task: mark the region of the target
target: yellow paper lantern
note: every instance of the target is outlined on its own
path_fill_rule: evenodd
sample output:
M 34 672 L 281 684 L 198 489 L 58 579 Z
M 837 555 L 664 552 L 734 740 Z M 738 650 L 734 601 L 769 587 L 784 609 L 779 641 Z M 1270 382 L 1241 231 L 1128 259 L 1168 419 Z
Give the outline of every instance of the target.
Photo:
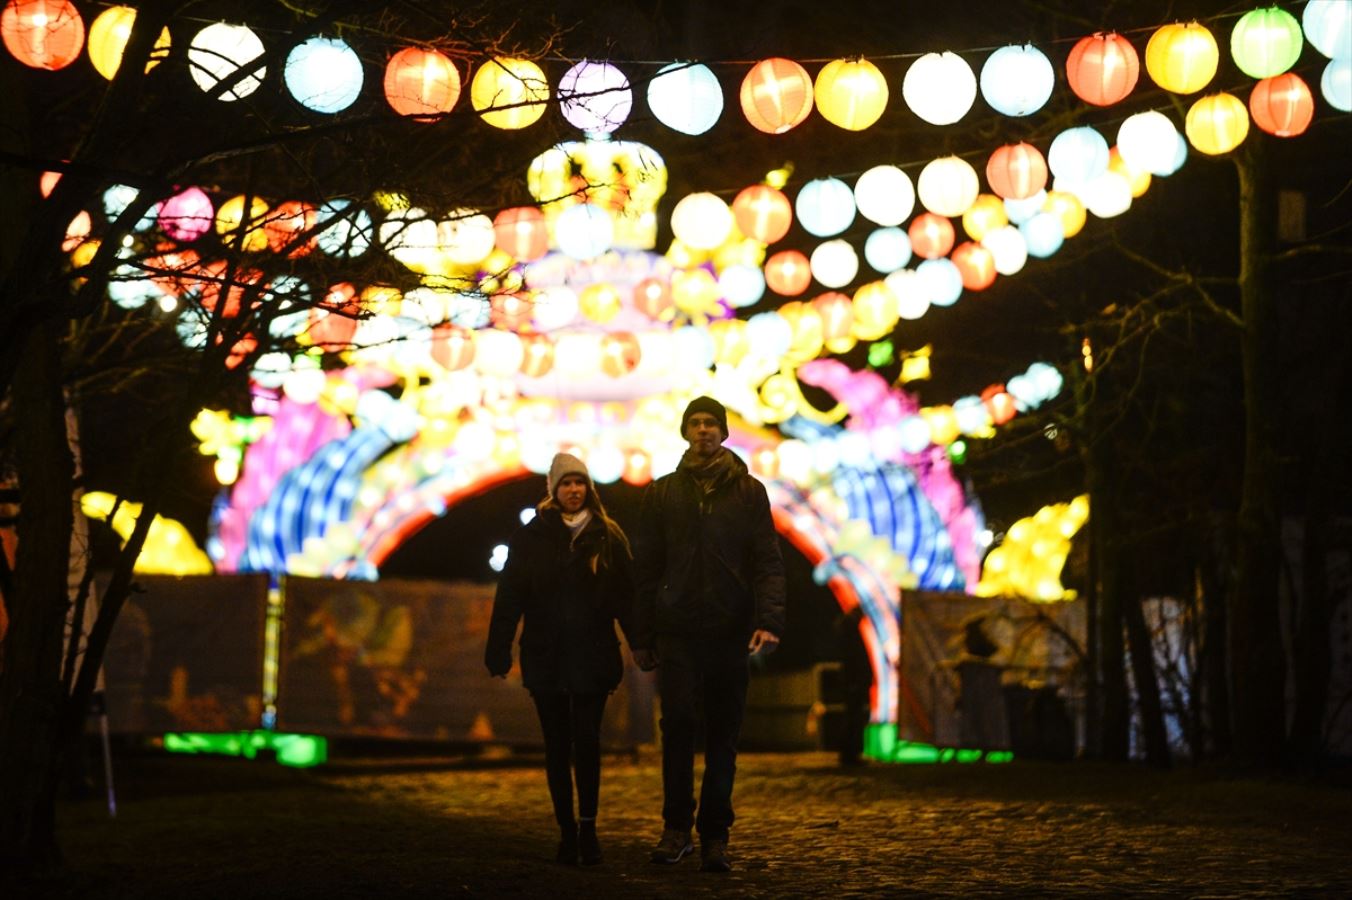
M 112 79 L 120 66 L 125 48 L 130 36 L 137 13 L 135 9 L 125 6 L 114 6 L 101 13 L 91 24 L 88 39 L 88 51 L 91 62 L 98 73 L 108 80 Z M 171 43 L 170 32 L 166 26 L 162 31 L 144 68 L 147 73 L 162 59 L 168 55 Z
M 1055 214 L 1061 220 L 1065 238 L 1069 238 L 1079 233 L 1086 221 L 1087 212 L 1082 202 L 1074 195 L 1067 192 L 1053 190 L 1048 193 L 1043 207 L 1044 211 Z
M 804 362 L 817 356 L 823 347 L 823 323 L 820 315 L 812 305 L 799 301 L 790 301 L 779 308 L 778 313 L 790 326 L 792 337 L 786 359 L 795 362 Z
M 713 275 L 703 268 L 673 273 L 671 284 L 671 293 L 674 304 L 683 313 L 693 316 L 713 314 L 718 311 L 718 285 Z
M 737 319 L 715 321 L 709 327 L 709 333 L 714 343 L 714 354 L 715 362 L 732 366 L 738 365 L 746 355 L 751 347 L 746 321 Z
M 496 57 L 484 64 L 475 75 L 471 84 L 471 102 L 473 107 L 489 125 L 506 130 L 514 130 L 524 128 L 538 121 L 543 115 L 550 97 L 549 84 L 539 66 L 529 60 L 507 57 Z
M 886 109 L 889 93 L 887 83 L 882 73 L 873 63 L 861 58 L 855 60 L 837 59 L 826 64 L 817 76 L 814 88 L 815 102 L 823 117 L 828 121 L 846 130 L 857 131 L 866 129 L 877 121 Z
M 688 194 L 678 202 L 672 213 L 671 224 L 673 235 L 686 245 L 698 250 L 711 250 L 717 248 L 727 239 L 733 228 L 734 220 L 732 211 L 724 201 L 715 194 L 706 192 Z
M 962 223 L 965 231 L 975 241 L 980 241 L 989 231 L 1008 224 L 1008 217 L 1002 199 L 992 194 L 979 194 L 976 200 L 962 216 Z
M 579 310 L 589 320 L 603 324 L 612 320 L 621 311 L 621 293 L 610 283 L 593 283 L 584 288 L 579 297 Z
M 923 206 L 929 211 L 941 216 L 954 217 L 962 215 L 976 199 L 979 193 L 979 180 L 976 172 L 970 164 L 955 155 L 933 160 L 923 168 L 917 182 L 917 194 Z
M 1243 101 L 1228 93 L 1217 93 L 1199 99 L 1188 112 L 1185 124 L 1185 132 L 1191 144 L 1200 152 L 1210 155 L 1224 154 L 1236 148 L 1247 136 L 1249 125 L 1248 111 Z
M 248 222 L 246 224 L 244 209 L 246 199 L 244 195 L 238 195 L 222 203 L 216 215 L 215 226 L 216 230 L 226 244 L 232 246 L 238 245 L 246 252 L 260 252 L 268 249 L 269 244 L 265 226 L 269 205 L 259 197 L 252 197 L 249 202 Z M 240 230 L 243 226 L 244 230 L 242 244 L 240 238 Z
M 1142 196 L 1150 186 L 1152 177 L 1150 172 L 1133 169 L 1124 161 L 1117 147 L 1113 147 L 1110 152 L 1109 171 L 1116 173 L 1127 179 L 1132 197 L 1136 198 Z
M 1176 23 L 1162 26 L 1151 37 L 1146 48 L 1146 66 L 1148 74 L 1162 89 L 1181 94 L 1195 93 L 1205 87 L 1216 74 L 1219 58 L 1219 51 L 1215 38 L 1205 26 L 1194 22 L 1186 24 Z
M 890 333 L 899 319 L 898 302 L 896 297 L 883 281 L 874 281 L 860 287 L 855 293 L 853 299 L 853 314 L 852 335 L 859 340 L 872 341 L 880 339 Z

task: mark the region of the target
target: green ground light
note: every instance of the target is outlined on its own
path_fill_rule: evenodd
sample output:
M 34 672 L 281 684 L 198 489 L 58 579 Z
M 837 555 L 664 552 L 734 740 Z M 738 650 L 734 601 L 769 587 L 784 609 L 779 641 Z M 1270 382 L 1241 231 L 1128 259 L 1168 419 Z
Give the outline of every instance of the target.
M 951 748 L 940 748 L 926 743 L 900 740 L 894 723 L 869 723 L 865 735 L 864 755 L 881 762 L 911 764 L 923 763 L 928 764 L 955 762 L 964 763 L 984 762 L 993 764 L 1006 763 L 1013 760 L 1013 753 L 1009 751 Z
M 274 754 L 278 763 L 294 767 L 310 767 L 322 764 L 327 761 L 327 740 L 320 736 L 255 730 L 251 731 L 216 733 L 168 733 L 164 735 L 164 749 L 175 753 L 231 755 L 253 760 L 261 754 Z

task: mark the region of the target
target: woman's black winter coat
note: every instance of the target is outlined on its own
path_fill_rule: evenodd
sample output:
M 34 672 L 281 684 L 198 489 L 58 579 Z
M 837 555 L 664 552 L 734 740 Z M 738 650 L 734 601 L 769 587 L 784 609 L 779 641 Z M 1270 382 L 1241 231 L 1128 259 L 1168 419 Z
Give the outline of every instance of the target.
M 493 675 L 506 675 L 512 664 L 511 644 L 519 622 L 524 618 L 520 641 L 520 664 L 524 687 L 533 692 L 610 692 L 618 686 L 624 672 L 614 621 L 618 620 L 628 634 L 633 589 L 629 554 L 594 514 L 574 542 L 557 509 L 545 509 L 516 533 L 510 542 L 507 562 L 497 588 L 485 655 L 486 666 Z

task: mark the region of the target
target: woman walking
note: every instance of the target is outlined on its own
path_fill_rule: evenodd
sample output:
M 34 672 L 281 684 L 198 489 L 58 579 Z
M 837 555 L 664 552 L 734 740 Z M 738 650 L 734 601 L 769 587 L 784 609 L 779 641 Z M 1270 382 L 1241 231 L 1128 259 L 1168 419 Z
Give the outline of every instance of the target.
M 506 564 L 497 588 L 485 655 L 486 668 L 494 677 L 505 677 L 513 664 L 511 647 L 519 621 L 525 618 L 519 645 L 522 682 L 532 695 L 543 730 L 548 785 L 561 835 L 556 861 L 566 864 L 598 865 L 602 857 L 596 830 L 600 773 L 600 727 L 607 697 L 621 682 L 623 666 L 614 624 L 617 619 L 628 634 L 632 592 L 630 543 L 618 525 L 607 515 L 584 463 L 568 453 L 556 454 L 547 477 L 548 496 L 537 506 L 538 514 L 512 537 Z M 577 817 L 572 806 L 574 777 L 578 796 Z

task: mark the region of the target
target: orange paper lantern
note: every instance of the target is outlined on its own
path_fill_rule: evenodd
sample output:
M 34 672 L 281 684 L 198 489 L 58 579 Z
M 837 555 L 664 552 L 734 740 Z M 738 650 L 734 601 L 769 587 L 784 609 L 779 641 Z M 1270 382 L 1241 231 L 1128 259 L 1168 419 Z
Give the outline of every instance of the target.
M 1139 56 L 1130 42 L 1118 33 L 1096 33 L 1081 39 L 1072 49 L 1066 62 L 1066 73 L 1072 91 L 1085 102 L 1099 106 L 1112 105 L 1126 98 L 1134 88 L 1139 76 Z
M 311 345 L 331 350 L 344 349 L 349 346 L 357 326 L 357 316 L 361 308 L 355 287 L 349 283 L 343 282 L 331 286 L 324 300 L 310 311 L 310 326 L 307 332 L 307 337 Z
M 666 318 L 673 305 L 669 283 L 661 278 L 651 277 L 642 280 L 635 286 L 633 294 L 633 304 L 638 310 L 651 319 L 658 320 Z
M 84 45 L 85 27 L 77 8 L 67 0 L 10 0 L 0 15 L 0 37 L 11 54 L 22 63 L 34 68 L 58 70 L 72 63 L 79 55 Z
M 317 222 L 317 211 L 314 206 L 300 201 L 284 201 L 269 212 L 264 230 L 270 249 L 274 252 L 280 252 L 285 248 L 290 248 L 288 254 L 293 257 L 308 254 L 315 247 L 315 235 L 311 234 L 303 241 L 300 236 L 313 230 Z
M 1292 72 L 1263 79 L 1254 86 L 1249 98 L 1249 108 L 1255 124 L 1265 132 L 1282 137 L 1296 136 L 1304 132 L 1311 123 L 1314 111 L 1314 102 L 1310 88 L 1298 75 Z
M 743 113 L 752 126 L 761 131 L 772 134 L 784 133 L 804 121 L 811 111 L 813 104 L 813 82 L 806 70 L 794 61 L 776 57 L 760 61 L 748 72 L 741 85 L 740 100 Z
M 923 213 L 913 219 L 908 231 L 914 253 L 925 259 L 935 259 L 947 255 L 955 240 L 955 229 L 950 219 L 931 213 Z
M 533 313 L 533 301 L 528 295 L 519 293 L 505 293 L 496 295 L 490 298 L 490 322 L 494 327 L 505 330 L 516 331 L 530 323 Z
M 990 414 L 994 424 L 1003 425 L 1012 419 L 1017 413 L 1016 401 L 1006 390 L 1004 384 L 996 384 L 988 387 L 981 394 L 981 400 Z
M 811 306 L 820 316 L 822 323 L 822 338 L 824 342 L 830 342 L 849 337 L 853 323 L 853 304 L 850 297 L 838 292 L 829 292 L 819 296 L 811 301 Z
M 462 88 L 460 74 L 451 60 L 436 50 L 408 47 L 395 54 L 387 65 L 384 81 L 384 92 L 388 103 L 398 114 L 413 117 L 421 121 L 434 121 L 440 116 L 451 111 L 458 99 Z
M 614 332 L 604 336 L 600 343 L 600 368 L 607 375 L 613 377 L 621 377 L 634 371 L 640 362 L 641 354 L 640 346 L 636 336 L 628 332 Z
M 809 259 L 801 252 L 794 250 L 787 250 L 775 254 L 768 259 L 764 267 L 767 286 L 776 293 L 785 296 L 796 296 L 803 293 L 811 283 L 811 271 Z
M 515 207 L 500 211 L 493 220 L 496 246 L 516 260 L 527 261 L 538 259 L 548 253 L 549 239 L 547 222 L 539 209 L 534 207 Z
M 951 260 L 958 269 L 962 279 L 963 287 L 969 290 L 978 291 L 988 288 L 995 280 L 996 272 L 993 255 L 990 250 L 980 244 L 968 241 L 958 246 L 952 252 Z
M 520 371 L 528 377 L 542 377 L 552 370 L 555 357 L 555 349 L 553 340 L 547 335 L 539 334 L 521 335 L 523 354 Z
M 744 188 L 732 202 L 732 210 L 738 229 L 746 236 L 767 245 L 778 241 L 786 235 L 792 222 L 792 204 L 782 192 L 768 185 L 762 184 Z
M 1026 199 L 1036 194 L 1046 186 L 1049 171 L 1043 154 L 1034 146 L 1025 142 L 1001 147 L 990 156 L 986 169 L 987 180 L 994 194 L 1006 199 Z

